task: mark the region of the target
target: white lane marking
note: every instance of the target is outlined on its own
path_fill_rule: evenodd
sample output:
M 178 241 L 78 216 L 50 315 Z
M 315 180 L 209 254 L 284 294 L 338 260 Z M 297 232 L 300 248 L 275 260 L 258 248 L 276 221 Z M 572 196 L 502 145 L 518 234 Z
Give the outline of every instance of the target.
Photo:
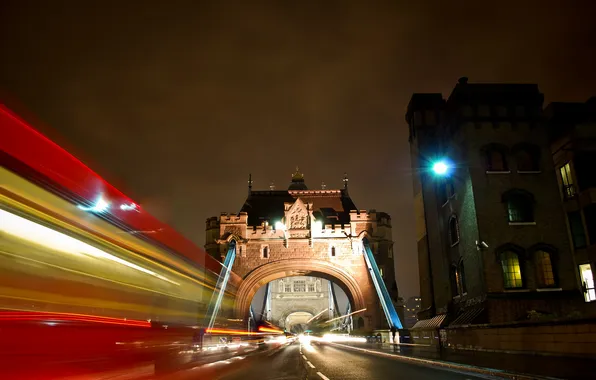
M 305 359 L 303 360 L 308 360 L 306 356 L 304 355 L 301 356 Z
M 314 369 L 316 367 L 309 361 L 305 362 L 312 368 Z
M 318 375 L 324 380 L 331 380 L 328 378 L 320 372 L 317 372 L 317 376 Z

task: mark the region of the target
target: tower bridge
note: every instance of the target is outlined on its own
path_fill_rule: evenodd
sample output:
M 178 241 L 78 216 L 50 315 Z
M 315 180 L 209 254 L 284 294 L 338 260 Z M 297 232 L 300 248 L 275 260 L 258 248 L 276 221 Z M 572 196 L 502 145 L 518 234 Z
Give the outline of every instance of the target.
M 265 318 L 284 325 L 292 310 L 286 310 L 288 305 L 294 302 L 296 312 L 311 314 L 318 313 L 324 302 L 330 308 L 327 289 L 322 290 L 322 284 L 328 281 L 337 285 L 346 295 L 352 311 L 359 311 L 354 317 L 354 327 L 368 330 L 393 327 L 402 328 L 393 304 L 398 294 L 394 272 L 393 246 L 390 215 L 383 212 L 358 210 L 349 195 L 347 174 L 343 180 L 344 184 L 342 189 L 308 189 L 303 174 L 297 169 L 287 190 L 252 190 L 253 179 L 249 176 L 247 197 L 239 212 L 232 214 L 223 213 L 218 217 L 208 218 L 206 224 L 206 249 L 209 254 L 222 261 L 227 268 L 242 278 L 236 294 L 233 313 L 235 318 L 250 318 L 252 300 L 260 288 L 274 282 L 275 289 L 268 289 L 267 293 L 271 309 Z M 309 278 L 322 279 L 312 287 L 308 282 L 302 297 L 314 296 L 326 294 L 322 303 L 310 302 L 310 308 L 300 304 L 296 295 L 285 294 L 285 300 L 290 302 L 280 302 L 284 297 L 285 287 L 279 288 L 285 278 L 301 276 L 307 283 Z M 337 316 L 341 315 L 340 310 L 334 310 Z M 276 297 L 271 298 L 272 290 Z

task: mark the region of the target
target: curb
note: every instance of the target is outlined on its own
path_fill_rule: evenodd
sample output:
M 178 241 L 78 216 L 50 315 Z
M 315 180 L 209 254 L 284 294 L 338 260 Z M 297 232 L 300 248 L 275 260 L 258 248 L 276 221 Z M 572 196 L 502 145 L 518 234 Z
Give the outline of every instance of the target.
M 517 380 L 563 380 L 560 378 L 541 376 L 519 373 L 496 369 L 445 361 L 425 359 L 394 354 L 336 343 L 328 342 L 324 343 L 344 347 L 350 349 L 380 356 L 388 357 L 393 359 L 417 364 L 429 367 L 440 367 L 446 370 L 457 372 L 464 372 L 468 374 L 472 373 L 480 375 L 489 376 L 493 378 L 501 378 Z

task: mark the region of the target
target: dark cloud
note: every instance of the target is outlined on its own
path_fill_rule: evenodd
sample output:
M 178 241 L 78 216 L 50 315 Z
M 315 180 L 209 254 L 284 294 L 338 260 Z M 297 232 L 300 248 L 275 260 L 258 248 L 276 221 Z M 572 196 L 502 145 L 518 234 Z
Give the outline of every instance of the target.
M 197 243 L 203 244 L 205 218 L 223 211 L 237 211 L 245 198 L 247 173 L 252 172 L 256 188 L 266 188 L 273 179 L 279 187 L 286 186 L 295 165 L 300 165 L 310 186 L 317 187 L 323 179 L 330 187 L 339 187 L 344 170 L 350 174 L 351 193 L 358 207 L 386 210 L 393 216 L 399 281 L 402 293 L 410 296 L 418 292 L 407 130 L 402 115 L 412 92 L 442 92 L 447 95 L 457 78 L 467 74 L 471 81 L 538 82 L 549 100 L 582 101 L 594 93 L 596 81 L 594 73 L 596 29 L 590 2 L 499 1 L 481 2 L 299 2 L 272 2 L 268 6 L 245 2 L 97 2 L 4 0 L 0 9 L 0 88 L 29 109 L 48 126 L 47 133 L 56 136 L 99 172 Z

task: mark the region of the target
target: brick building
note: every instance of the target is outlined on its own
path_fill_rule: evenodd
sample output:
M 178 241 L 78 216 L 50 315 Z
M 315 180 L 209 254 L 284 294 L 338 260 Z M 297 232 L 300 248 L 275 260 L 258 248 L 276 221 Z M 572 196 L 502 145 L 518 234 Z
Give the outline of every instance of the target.
M 213 256 L 219 259 L 225 257 L 229 240 L 234 239 L 237 243 L 237 257 L 232 270 L 244 279 L 237 293 L 235 310 L 237 317 L 244 317 L 257 290 L 268 282 L 294 276 L 306 276 L 324 278 L 336 284 L 344 291 L 352 306 L 353 311 L 364 310 L 354 317 L 354 328 L 376 329 L 387 325 L 363 256 L 362 247 L 362 237 L 367 237 L 386 286 L 393 298 L 397 298 L 397 288 L 395 278 L 390 216 L 383 212 L 358 210 L 349 195 L 347 175 L 342 189 L 308 189 L 303 176 L 297 169 L 287 190 L 252 190 L 252 181 L 249 177 L 248 197 L 238 213 L 226 214 L 206 219 L 206 250 Z
M 425 337 L 438 340 L 438 327 L 507 323 L 547 315 L 565 318 L 585 309 L 569 240 L 550 148 L 548 131 L 543 121 L 543 96 L 534 84 L 471 84 L 463 77 L 446 100 L 439 94 L 414 94 L 409 103 L 406 116 L 410 132 L 411 161 L 414 174 L 414 186 L 422 307 L 416 328 L 436 331 Z M 433 163 L 446 158 L 450 170 L 442 177 L 431 170 Z
M 561 197 L 567 217 L 567 225 L 585 301 L 590 302 L 589 311 L 596 314 L 596 292 L 594 282 L 596 275 L 596 170 L 594 166 L 596 162 L 596 96 L 584 103 L 551 103 L 545 110 L 545 119 L 550 132 L 551 146 Z

